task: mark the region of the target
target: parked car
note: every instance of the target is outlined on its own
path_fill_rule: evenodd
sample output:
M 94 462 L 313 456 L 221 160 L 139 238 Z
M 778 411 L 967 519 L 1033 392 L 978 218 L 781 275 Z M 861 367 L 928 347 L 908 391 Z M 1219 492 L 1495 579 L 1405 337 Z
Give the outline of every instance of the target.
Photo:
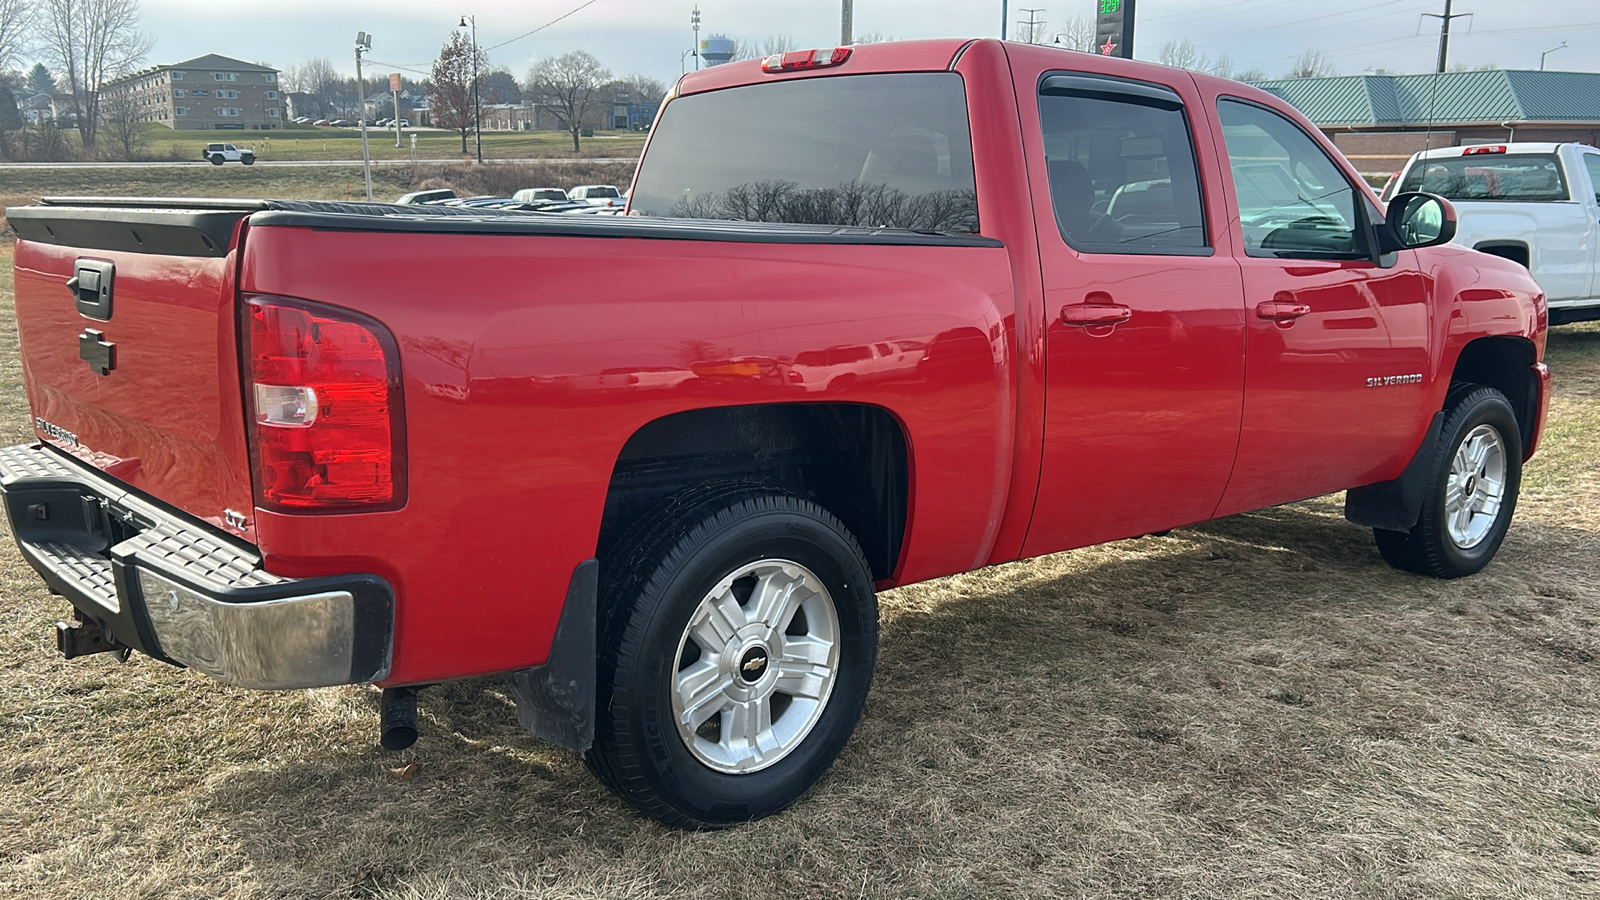
M 1552 325 L 1600 319 L 1600 148 L 1576 143 L 1529 143 L 1524 142 L 1442 148 L 1413 154 L 1397 182 L 1396 191 L 1428 190 L 1452 200 L 1460 217 L 1454 243 L 1506 258 L 1528 268 L 1545 292 Z
M 318 119 L 311 124 L 318 126 L 328 126 L 332 125 L 332 121 L 325 119 Z
M 408 128 L 412 126 L 408 119 L 402 118 L 397 120 L 390 120 L 389 123 L 385 127 L 390 129 L 399 128 Z
M 395 201 L 398 205 L 420 205 L 438 203 L 456 198 L 456 193 L 450 189 L 435 189 L 412 192 L 405 194 Z
M 387 126 L 395 120 L 391 117 L 387 117 L 376 120 L 376 126 L 382 128 Z
M 616 207 L 626 206 L 626 201 L 617 187 L 610 185 L 585 185 L 576 187 L 568 192 L 568 199 L 575 201 L 581 201 L 593 206 Z
M 293 117 L 291 121 L 296 124 L 307 124 L 312 121 L 309 117 L 303 116 Z
M 534 203 L 549 202 L 564 203 L 569 200 L 567 193 L 563 188 L 531 188 L 519 190 L 513 194 L 513 198 L 526 203 Z
M 16 235 L 16 317 L 34 441 L 0 451 L 0 493 L 22 556 L 76 612 L 55 634 L 62 655 L 138 651 L 242 687 L 279 689 L 371 682 L 382 686 L 380 740 L 395 749 L 416 738 L 418 686 L 506 672 L 520 720 L 537 735 L 577 751 L 621 798 L 670 825 L 714 828 L 769 815 L 795 802 L 827 772 L 861 716 L 878 653 L 876 590 L 1349 489 L 1344 511 L 1393 566 L 1434 577 L 1470 576 L 1492 561 L 1513 521 L 1523 462 L 1537 450 L 1549 391 L 1542 291 L 1521 265 L 1454 245 L 1451 201 L 1417 191 L 1398 194 L 1384 210 L 1324 134 L 1280 98 L 1240 83 L 1157 65 L 993 40 L 933 40 L 797 52 L 689 73 L 659 114 L 624 216 L 472 215 L 429 205 L 380 211 L 343 202 L 60 199 L 6 210 Z M 1046 655 L 1074 652 L 1046 630 L 1020 629 Z M 116 747 L 83 746 L 84 759 L 115 756 Z
M 329 124 L 335 127 L 353 127 L 356 123 L 342 118 L 332 120 Z
M 230 161 L 236 161 L 248 166 L 253 164 L 255 160 L 255 155 L 253 151 L 248 149 L 242 149 L 231 143 L 208 143 L 202 152 L 202 158 L 218 166 Z

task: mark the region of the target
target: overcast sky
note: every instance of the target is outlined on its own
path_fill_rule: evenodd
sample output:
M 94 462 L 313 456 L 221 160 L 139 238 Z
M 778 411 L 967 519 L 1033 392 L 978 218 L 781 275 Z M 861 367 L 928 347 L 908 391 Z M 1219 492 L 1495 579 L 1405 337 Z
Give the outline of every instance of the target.
M 173 63 L 210 52 L 285 68 L 310 57 L 329 57 L 343 70 L 353 70 L 352 43 L 358 29 L 373 33 L 372 69 L 382 73 L 404 68 L 422 78 L 461 14 L 476 15 L 479 44 L 490 49 L 491 63 L 508 67 L 520 79 L 535 59 L 580 48 L 592 52 L 618 76 L 636 71 L 668 81 L 679 73 L 681 52 L 693 46 L 689 20 L 694 3 L 671 0 L 595 0 L 561 21 L 529 37 L 517 37 L 579 7 L 585 0 L 473 0 L 456 6 L 431 0 L 274 0 L 257 3 L 218 3 L 213 0 L 143 0 L 143 26 L 156 40 L 150 63 Z M 1165 42 L 1186 37 L 1211 58 L 1227 53 L 1237 70 L 1259 69 L 1276 78 L 1306 49 L 1324 50 L 1341 74 L 1358 74 L 1374 67 L 1406 72 L 1431 72 L 1437 55 L 1438 21 L 1418 14 L 1443 11 L 1444 0 L 1353 0 L 1347 3 L 1319 3 L 1306 0 L 1140 0 L 1135 56 L 1154 60 Z M 1455 0 L 1454 12 L 1476 14 L 1453 24 L 1450 61 L 1466 65 L 1538 69 L 1541 53 L 1567 41 L 1571 46 L 1549 54 L 1547 68 L 1600 72 L 1600 3 L 1595 0 Z M 702 37 L 718 33 L 760 44 L 767 35 L 788 34 L 803 48 L 838 43 L 840 11 L 838 0 L 701 0 Z M 999 36 L 1002 4 L 997 0 L 855 0 L 855 34 L 880 33 L 898 39 Z M 1011 0 L 1010 21 L 1026 20 L 1025 6 L 1042 8 L 1034 15 L 1054 30 L 1073 16 L 1092 18 L 1095 0 Z

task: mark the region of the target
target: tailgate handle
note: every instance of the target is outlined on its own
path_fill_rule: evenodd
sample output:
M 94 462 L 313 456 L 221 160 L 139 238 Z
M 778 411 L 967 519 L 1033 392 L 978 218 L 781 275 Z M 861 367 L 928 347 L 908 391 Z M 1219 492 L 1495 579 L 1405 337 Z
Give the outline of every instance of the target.
M 111 261 L 79 258 L 75 263 L 74 276 L 65 283 L 73 296 L 76 309 L 82 316 L 103 321 L 110 320 L 112 313 L 112 301 L 115 266 Z

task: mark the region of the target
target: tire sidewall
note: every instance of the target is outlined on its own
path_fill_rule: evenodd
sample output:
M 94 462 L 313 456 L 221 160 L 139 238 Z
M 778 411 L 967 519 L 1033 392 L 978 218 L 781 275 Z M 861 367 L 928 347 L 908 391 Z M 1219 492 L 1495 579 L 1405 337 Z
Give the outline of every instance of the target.
M 631 732 L 647 762 L 646 768 L 657 794 L 685 815 L 709 825 L 757 819 L 789 806 L 825 774 L 849 737 L 860 714 L 875 663 L 877 628 L 875 597 L 853 542 L 823 521 L 793 510 L 768 510 L 725 523 L 689 546 L 680 545 L 661 567 L 667 578 L 647 584 L 639 603 L 651 606 L 649 614 L 635 619 L 641 652 L 631 667 L 619 659 L 618 684 L 637 700 L 627 721 L 617 724 Z M 688 622 L 704 597 L 727 574 L 746 564 L 764 559 L 787 559 L 809 568 L 828 588 L 840 623 L 839 671 L 822 714 L 802 742 L 779 762 L 755 772 L 735 776 L 714 771 L 695 758 L 679 734 L 671 704 L 677 652 Z
M 1514 411 L 1501 394 L 1489 390 L 1467 397 L 1451 420 L 1451 425 L 1435 475 L 1435 485 L 1428 498 L 1428 514 L 1437 525 L 1438 550 L 1447 566 L 1461 574 L 1468 574 L 1480 570 L 1495 556 L 1509 529 L 1519 494 L 1522 462 L 1522 441 Z M 1505 485 L 1499 514 L 1489 533 L 1475 546 L 1469 549 L 1460 548 L 1449 535 L 1445 499 L 1450 467 L 1460 446 L 1473 429 L 1486 423 L 1497 431 L 1506 457 Z

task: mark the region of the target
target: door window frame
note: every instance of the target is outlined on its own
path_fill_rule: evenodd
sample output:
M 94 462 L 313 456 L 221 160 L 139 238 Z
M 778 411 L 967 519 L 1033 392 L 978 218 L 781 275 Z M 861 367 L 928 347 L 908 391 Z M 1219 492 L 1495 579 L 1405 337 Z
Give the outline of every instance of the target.
M 1367 191 L 1352 182 L 1348 174 L 1323 144 L 1290 117 L 1269 105 L 1252 99 L 1219 92 L 1215 97 L 1213 108 L 1216 132 L 1219 142 L 1217 149 L 1221 172 L 1226 176 L 1230 196 L 1225 200 L 1232 221 L 1239 223 L 1239 249 L 1245 257 L 1263 259 L 1347 261 L 1369 261 L 1387 267 L 1386 258 L 1378 254 L 1377 222 L 1382 221 L 1383 215 L 1374 205 Z M 1231 102 L 1256 108 L 1274 116 L 1294 129 L 1317 149 L 1353 194 L 1356 201 L 1351 211 L 1359 220 L 1355 225 L 1365 244 L 1364 251 L 1343 253 L 1323 253 L 1311 251 L 1275 252 L 1254 252 L 1243 240 L 1243 230 L 1237 185 L 1234 175 L 1232 158 L 1227 146 L 1221 108 L 1222 102 Z
M 1181 94 L 1170 86 L 1159 83 L 1089 72 L 1057 69 L 1043 71 L 1036 82 L 1035 101 L 1039 111 L 1041 157 L 1046 163 L 1046 192 L 1057 234 L 1066 245 L 1080 254 L 1154 256 L 1215 256 L 1217 241 L 1207 209 L 1207 198 L 1196 136 L 1195 123 Z M 1115 244 L 1075 241 L 1067 235 L 1056 212 L 1054 195 L 1049 182 L 1044 125 L 1044 100 L 1052 96 L 1071 96 L 1148 106 L 1155 105 L 1149 101 L 1175 105 L 1182 122 L 1188 148 L 1203 244 L 1192 247 L 1125 247 Z M 1045 94 L 1051 80 L 1058 81 L 1055 94 Z

